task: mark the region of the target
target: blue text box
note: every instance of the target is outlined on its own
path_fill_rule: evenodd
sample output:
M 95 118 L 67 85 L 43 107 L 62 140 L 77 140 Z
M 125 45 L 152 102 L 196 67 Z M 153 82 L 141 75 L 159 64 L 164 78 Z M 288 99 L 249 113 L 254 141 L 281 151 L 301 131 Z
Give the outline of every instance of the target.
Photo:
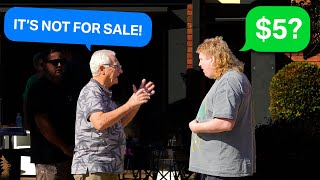
M 13 41 L 30 42 L 56 43 L 75 44 L 85 44 L 90 51 L 90 45 L 104 45 L 119 46 L 142 47 L 148 44 L 151 39 L 152 33 L 152 22 L 149 16 L 144 13 L 136 12 L 97 11 L 87 10 L 72 10 L 64 9 L 42 8 L 33 8 L 15 7 L 8 10 L 5 15 L 4 22 L 4 32 L 8 39 Z

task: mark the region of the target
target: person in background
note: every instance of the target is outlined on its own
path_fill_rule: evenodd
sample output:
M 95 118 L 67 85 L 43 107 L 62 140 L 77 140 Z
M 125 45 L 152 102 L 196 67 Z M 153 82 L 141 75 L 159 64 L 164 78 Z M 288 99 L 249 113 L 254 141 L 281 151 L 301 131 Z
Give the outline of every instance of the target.
M 43 68 L 44 72 L 43 76 L 31 87 L 28 96 L 27 107 L 28 117 L 30 124 L 31 148 L 31 162 L 36 165 L 36 179 L 49 180 L 55 179 L 64 180 L 74 179 L 71 173 L 71 164 L 73 153 L 74 125 L 75 119 L 71 119 L 75 112 L 70 111 L 71 107 L 70 96 L 66 92 L 62 78 L 64 71 L 64 65 L 66 61 L 64 57 L 63 50 L 54 48 L 46 52 Z
M 90 62 L 90 68 L 93 76 L 89 82 L 83 88 L 80 93 L 77 104 L 75 135 L 75 146 L 72 164 L 72 173 L 76 180 L 94 179 L 105 180 L 118 180 L 118 175 L 124 171 L 124 156 L 126 144 L 126 137 L 123 129 L 127 124 L 131 122 L 141 106 L 149 101 L 154 92 L 154 84 L 143 79 L 138 90 L 133 84 L 133 94 L 126 103 L 118 107 L 112 98 L 110 87 L 118 83 L 118 76 L 124 73 L 114 51 L 108 50 L 99 50 L 93 53 Z
M 231 180 L 240 179 L 241 177 L 250 176 L 255 172 L 255 131 L 253 117 L 251 84 L 243 72 L 244 68 L 244 64 L 235 57 L 222 37 L 217 37 L 204 40 L 204 42 L 198 46 L 197 51 L 200 60 L 199 64 L 205 76 L 216 80 L 202 102 L 196 118 L 189 123 L 189 127 L 192 132 L 190 154 L 189 170 L 197 173 L 197 179 L 206 180 Z
M 29 129 L 30 127 L 28 121 L 28 116 L 26 108 L 28 94 L 31 87 L 34 83 L 35 83 L 42 77 L 43 73 L 43 66 L 45 57 L 44 53 L 40 52 L 37 52 L 33 57 L 33 66 L 36 71 L 37 72 L 28 78 L 23 95 L 23 103 L 24 123 L 24 127 L 25 129 Z

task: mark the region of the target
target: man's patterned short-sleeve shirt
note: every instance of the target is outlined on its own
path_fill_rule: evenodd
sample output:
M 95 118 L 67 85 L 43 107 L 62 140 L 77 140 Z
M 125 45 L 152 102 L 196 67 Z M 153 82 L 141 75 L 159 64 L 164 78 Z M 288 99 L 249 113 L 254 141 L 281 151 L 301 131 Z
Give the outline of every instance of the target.
M 77 104 L 77 109 L 75 129 L 75 146 L 72 167 L 72 174 L 86 174 L 88 172 L 92 173 L 96 172 L 117 173 L 123 172 L 123 160 L 125 148 L 125 135 L 120 121 L 113 125 L 113 126 L 101 131 L 95 129 L 89 120 L 90 115 L 95 112 L 108 112 L 117 108 L 116 104 L 111 98 L 109 92 L 95 80 L 91 79 L 88 84 L 84 87 L 80 93 Z

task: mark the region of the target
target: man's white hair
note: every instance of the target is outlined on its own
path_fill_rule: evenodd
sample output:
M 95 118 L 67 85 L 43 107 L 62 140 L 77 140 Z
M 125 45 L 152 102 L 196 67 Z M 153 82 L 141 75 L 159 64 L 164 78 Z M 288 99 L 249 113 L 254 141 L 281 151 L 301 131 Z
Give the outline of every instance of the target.
M 110 55 L 116 56 L 116 53 L 114 51 L 103 49 L 104 50 L 99 50 L 94 52 L 91 57 L 90 64 L 90 69 L 93 76 L 95 76 L 99 75 L 99 66 L 103 64 L 108 64 L 112 63 L 109 57 L 112 56 Z

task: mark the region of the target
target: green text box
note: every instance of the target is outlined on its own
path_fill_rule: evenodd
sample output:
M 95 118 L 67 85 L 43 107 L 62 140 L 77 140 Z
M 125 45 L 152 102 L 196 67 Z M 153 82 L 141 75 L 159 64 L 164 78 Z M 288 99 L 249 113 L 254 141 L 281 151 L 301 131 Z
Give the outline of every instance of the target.
M 261 6 L 253 8 L 247 15 L 246 20 L 246 42 L 244 46 L 240 51 L 246 51 L 252 49 L 258 52 L 298 52 L 302 50 L 309 44 L 310 38 L 310 18 L 307 12 L 302 8 L 295 6 Z

